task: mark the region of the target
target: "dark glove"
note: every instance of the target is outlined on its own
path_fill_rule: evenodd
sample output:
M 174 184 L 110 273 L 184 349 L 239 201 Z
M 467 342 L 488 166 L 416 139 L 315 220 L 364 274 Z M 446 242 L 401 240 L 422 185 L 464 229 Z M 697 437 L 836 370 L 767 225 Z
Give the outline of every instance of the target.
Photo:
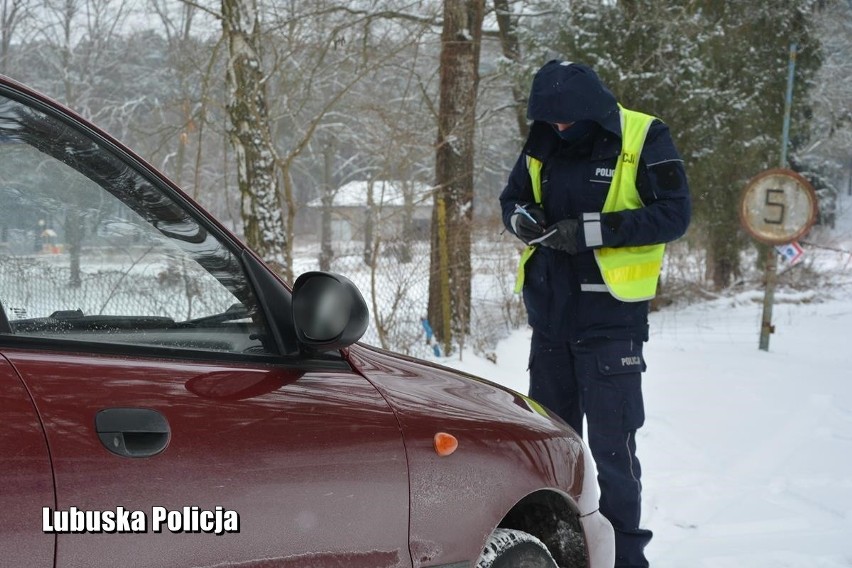
M 542 208 L 535 204 L 528 204 L 522 205 L 518 204 L 510 219 L 512 230 L 524 243 L 529 244 L 531 240 L 539 238 L 545 234 L 546 220 L 544 212 Z
M 578 239 L 579 221 L 575 219 L 566 219 L 549 226 L 544 234 L 530 242 L 530 244 L 537 244 L 565 252 L 572 255 L 577 253 L 578 249 Z

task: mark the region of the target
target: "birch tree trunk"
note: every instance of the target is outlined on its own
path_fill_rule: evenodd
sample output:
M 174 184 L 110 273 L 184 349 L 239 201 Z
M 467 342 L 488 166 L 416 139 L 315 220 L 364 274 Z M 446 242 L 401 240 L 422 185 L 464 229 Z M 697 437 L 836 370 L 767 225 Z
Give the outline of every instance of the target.
M 284 253 L 287 243 L 276 169 L 275 150 L 272 142 L 265 81 L 260 54 L 261 39 L 256 0 L 222 0 L 222 20 L 223 34 L 228 46 L 227 83 L 228 93 L 227 110 L 230 120 L 229 138 L 236 157 L 238 183 L 241 199 L 241 215 L 246 242 L 275 269 L 286 276 L 291 272 Z
M 444 0 L 440 66 L 440 97 L 436 159 L 436 188 L 434 197 L 428 313 L 429 320 L 444 347 L 445 355 L 451 353 L 454 336 L 463 337 L 468 330 L 471 292 L 471 232 L 473 205 L 473 170 L 475 114 L 479 76 L 478 69 L 484 9 L 484 0 Z

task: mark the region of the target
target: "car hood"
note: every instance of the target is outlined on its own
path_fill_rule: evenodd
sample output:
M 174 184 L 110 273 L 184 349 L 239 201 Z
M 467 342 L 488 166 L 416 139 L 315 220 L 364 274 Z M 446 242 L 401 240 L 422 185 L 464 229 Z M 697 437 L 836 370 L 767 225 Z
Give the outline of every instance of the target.
M 517 434 L 523 438 L 555 435 L 576 437 L 574 431 L 557 415 L 523 394 L 483 378 L 435 363 L 406 356 L 363 344 L 351 346 L 348 356 L 352 365 L 379 389 L 393 408 L 412 418 L 419 416 L 442 417 L 450 422 L 459 421 L 467 425 L 477 422 L 489 423 L 497 421 L 511 430 L 512 426 L 519 428 Z

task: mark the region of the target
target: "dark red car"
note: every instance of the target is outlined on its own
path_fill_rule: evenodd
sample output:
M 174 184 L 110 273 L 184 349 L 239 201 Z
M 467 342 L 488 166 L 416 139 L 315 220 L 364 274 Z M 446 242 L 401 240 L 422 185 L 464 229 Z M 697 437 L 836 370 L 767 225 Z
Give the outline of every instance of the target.
M 354 285 L 340 275 L 305 273 L 289 289 L 261 260 L 161 174 L 102 131 L 56 103 L 8 79 L 0 78 L 0 416 L 0 565 L 7 567 L 404 567 L 613 566 L 613 530 L 598 510 L 598 491 L 587 449 L 571 430 L 530 399 L 484 380 L 356 343 L 367 326 L 367 307 Z

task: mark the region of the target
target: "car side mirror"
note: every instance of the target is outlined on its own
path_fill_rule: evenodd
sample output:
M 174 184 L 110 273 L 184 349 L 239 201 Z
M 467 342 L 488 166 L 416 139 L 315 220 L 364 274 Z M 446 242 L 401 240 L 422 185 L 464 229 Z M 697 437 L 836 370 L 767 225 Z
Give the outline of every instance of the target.
M 292 299 L 293 319 L 298 340 L 307 347 L 318 350 L 334 350 L 344 348 L 358 341 L 366 330 L 369 320 L 369 310 L 359 290 L 348 278 L 334 273 L 313 271 L 304 273 L 297 278 L 293 286 Z

